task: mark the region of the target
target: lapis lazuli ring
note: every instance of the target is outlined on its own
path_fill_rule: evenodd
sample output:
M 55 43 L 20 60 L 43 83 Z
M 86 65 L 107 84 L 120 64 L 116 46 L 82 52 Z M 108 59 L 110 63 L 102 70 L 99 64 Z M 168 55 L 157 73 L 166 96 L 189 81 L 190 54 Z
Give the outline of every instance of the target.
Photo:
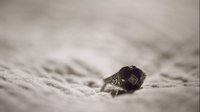
M 109 77 L 104 79 L 104 85 L 102 86 L 101 91 L 105 91 L 104 90 L 107 84 L 110 84 L 121 88 L 125 91 L 127 92 L 134 91 L 140 88 L 144 81 L 146 77 L 146 74 L 140 69 L 135 66 L 131 65 L 133 66 L 127 66 L 123 67 L 116 73 Z

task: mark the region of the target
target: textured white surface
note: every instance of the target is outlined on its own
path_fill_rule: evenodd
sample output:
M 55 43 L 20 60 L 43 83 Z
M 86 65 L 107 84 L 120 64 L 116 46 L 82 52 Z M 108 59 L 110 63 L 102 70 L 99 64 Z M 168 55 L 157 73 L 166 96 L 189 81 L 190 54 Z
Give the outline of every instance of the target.
M 0 111 L 3 112 L 100 112 L 192 112 L 199 112 L 199 0 L 150 0 L 146 1 L 128 0 L 109 0 L 111 1 L 103 0 L 99 1 L 85 0 L 76 1 L 68 0 L 1 0 L 0 3 Z M 123 66 L 134 64 L 147 73 L 147 78 L 142 89 L 137 91 L 133 94 L 122 95 L 113 98 L 109 93 L 99 91 L 103 84 L 102 79 L 116 72 Z

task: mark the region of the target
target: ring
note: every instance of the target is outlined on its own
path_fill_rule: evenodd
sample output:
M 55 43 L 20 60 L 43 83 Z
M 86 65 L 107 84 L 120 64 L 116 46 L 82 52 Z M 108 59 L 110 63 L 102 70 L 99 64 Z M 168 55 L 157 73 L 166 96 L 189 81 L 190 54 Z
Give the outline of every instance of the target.
M 146 74 L 140 69 L 135 66 L 131 65 L 132 66 L 127 66 L 123 67 L 116 73 L 111 76 L 104 79 L 104 84 L 101 89 L 101 91 L 105 91 L 104 90 L 107 84 L 110 84 L 121 88 L 127 92 L 134 91 L 140 88 L 146 78 Z

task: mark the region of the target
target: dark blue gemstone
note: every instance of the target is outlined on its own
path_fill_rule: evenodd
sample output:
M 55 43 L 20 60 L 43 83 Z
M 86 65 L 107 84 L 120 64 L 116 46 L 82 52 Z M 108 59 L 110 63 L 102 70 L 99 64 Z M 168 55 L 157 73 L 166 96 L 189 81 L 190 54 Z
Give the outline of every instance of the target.
M 140 73 L 140 69 L 136 68 L 132 68 L 134 69 L 130 71 L 138 78 L 142 77 L 141 76 Z
M 124 79 L 129 79 L 132 73 L 130 69 L 127 67 L 123 69 L 122 76 Z
M 129 79 L 132 74 L 133 74 L 139 79 L 141 77 L 140 72 L 141 71 L 138 67 L 137 69 L 134 65 L 134 69 L 133 67 L 132 69 L 127 66 L 125 67 L 124 67 L 121 69 L 120 69 L 119 73 L 120 71 L 121 76 L 125 79 Z
M 123 83 L 124 88 L 128 91 L 136 90 L 140 88 L 141 85 L 133 85 L 129 82 L 127 81 Z
M 122 69 L 121 68 L 119 72 L 124 80 L 126 81 L 122 83 L 124 89 L 126 89 L 128 91 L 139 89 L 142 84 L 141 81 L 140 76 L 141 78 L 141 70 L 138 68 L 134 66 L 131 67 L 128 66 L 124 67 Z M 133 73 L 135 77 L 137 77 L 138 80 L 137 80 L 136 84 L 133 85 L 133 84 L 128 81 L 128 80 Z

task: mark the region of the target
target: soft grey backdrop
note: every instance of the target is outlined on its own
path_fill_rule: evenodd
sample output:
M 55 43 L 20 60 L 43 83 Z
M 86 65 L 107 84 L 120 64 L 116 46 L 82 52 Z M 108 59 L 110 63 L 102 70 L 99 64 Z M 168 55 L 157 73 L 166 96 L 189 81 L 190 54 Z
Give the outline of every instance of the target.
M 146 112 L 199 112 L 199 1 L 197 0 L 132 0 L 77 0 L 0 0 L 0 112 L 7 112 L 81 112 Z M 102 79 L 115 73 L 123 66 L 134 64 L 146 72 L 147 78 L 141 90 L 129 95 L 122 95 L 118 97 L 112 98 L 109 93 L 99 91 L 103 84 Z

